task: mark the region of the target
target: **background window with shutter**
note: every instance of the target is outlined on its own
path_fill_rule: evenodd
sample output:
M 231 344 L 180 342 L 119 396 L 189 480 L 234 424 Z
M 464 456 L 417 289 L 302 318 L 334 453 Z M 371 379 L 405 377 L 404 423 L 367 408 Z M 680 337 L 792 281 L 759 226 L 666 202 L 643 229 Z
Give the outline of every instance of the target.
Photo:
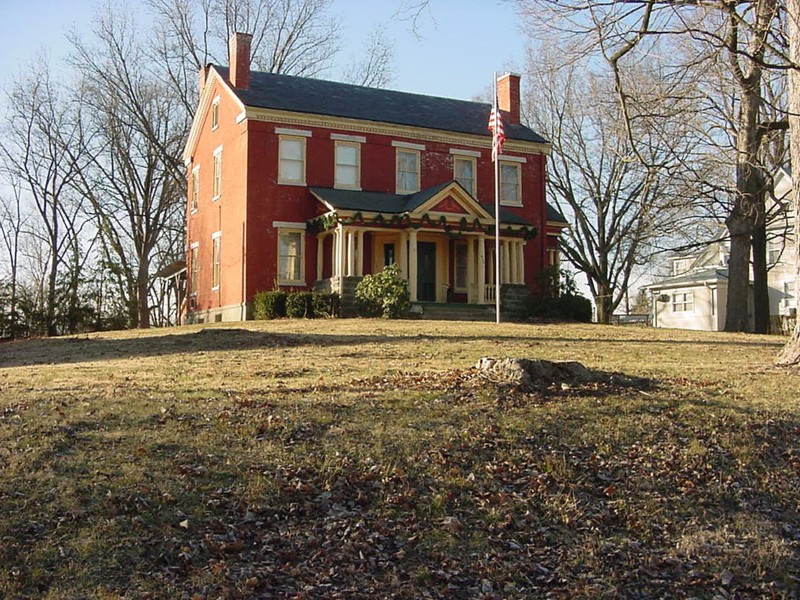
M 285 285 L 304 285 L 303 253 L 304 241 L 304 231 L 280 230 L 278 238 L 278 283 Z
M 217 290 L 220 286 L 220 275 L 221 253 L 221 236 L 219 231 L 212 236 L 212 290 Z
M 305 185 L 305 172 L 306 140 L 304 137 L 280 136 L 279 141 L 279 172 L 278 183 L 293 185 Z
M 335 147 L 335 188 L 360 189 L 360 144 L 356 143 L 337 141 Z
M 475 184 L 476 158 L 468 157 L 454 156 L 454 179 L 462 185 L 470 195 L 475 196 L 476 193 Z
M 193 169 L 191 176 L 191 198 L 190 207 L 191 211 L 197 211 L 199 203 L 199 166 Z
M 396 160 L 396 190 L 398 194 L 405 194 L 417 192 L 420 188 L 420 152 L 416 150 L 404 149 L 398 149 Z
M 213 154 L 213 171 L 212 194 L 212 200 L 216 200 L 221 196 L 222 160 L 222 152 L 220 148 Z
M 190 248 L 190 267 L 191 271 L 190 284 L 190 295 L 195 296 L 198 290 L 199 266 L 199 246 L 197 243 L 193 243 Z
M 520 165 L 516 163 L 500 162 L 500 203 L 506 205 L 521 206 L 520 183 Z

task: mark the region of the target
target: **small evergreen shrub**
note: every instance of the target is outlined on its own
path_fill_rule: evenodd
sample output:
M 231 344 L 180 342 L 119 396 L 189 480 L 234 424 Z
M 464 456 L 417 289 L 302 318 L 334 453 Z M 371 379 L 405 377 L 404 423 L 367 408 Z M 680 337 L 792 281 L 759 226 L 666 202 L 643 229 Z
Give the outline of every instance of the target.
M 280 318 L 286 316 L 286 300 L 287 296 L 286 292 L 279 290 L 268 291 L 256 293 L 254 297 L 254 318 L 259 320 Z
M 313 293 L 304 291 L 291 293 L 286 296 L 286 316 L 292 318 L 298 318 L 313 317 L 313 312 L 312 299 Z
M 541 272 L 538 279 L 538 283 L 542 293 L 539 297 L 532 300 L 529 311 L 529 315 L 534 318 L 575 321 L 580 322 L 592 322 L 592 306 L 591 301 L 577 292 L 577 286 L 571 273 L 561 270 L 556 267 L 551 267 Z
M 340 307 L 340 296 L 336 293 L 319 292 L 312 295 L 312 303 L 313 315 L 316 317 L 334 317 L 338 316 Z
M 410 295 L 407 282 L 402 276 L 399 268 L 395 263 L 384 268 L 382 272 L 364 276 L 355 289 L 356 306 L 359 316 L 370 317 L 381 316 L 385 318 L 398 318 L 407 313 L 410 308 Z

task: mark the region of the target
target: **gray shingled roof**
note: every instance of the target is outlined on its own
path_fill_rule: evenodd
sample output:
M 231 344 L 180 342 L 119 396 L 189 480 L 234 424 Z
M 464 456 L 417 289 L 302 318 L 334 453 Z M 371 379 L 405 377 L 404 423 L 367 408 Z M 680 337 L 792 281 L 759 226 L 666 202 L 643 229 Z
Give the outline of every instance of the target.
M 404 125 L 486 136 L 491 135 L 487 128 L 490 104 L 414 94 L 403 92 L 373 88 L 322 80 L 252 71 L 249 89 L 231 88 L 246 106 L 290 111 Z M 506 124 L 504 128 L 507 139 L 547 143 L 543 137 L 525 126 Z M 213 65 L 223 78 L 228 79 L 228 68 Z
M 663 279 L 647 287 L 654 289 L 666 288 L 697 284 L 709 281 L 719 281 L 728 279 L 728 268 L 711 268 L 686 273 L 676 276 Z
M 387 193 L 359 191 L 314 187 L 309 188 L 313 194 L 337 210 L 366 211 L 387 214 L 400 214 L 409 212 L 420 206 L 454 181 L 447 181 L 430 188 L 408 195 L 402 195 Z M 524 225 L 531 225 L 526 221 L 517 215 L 500 207 L 501 223 Z M 481 204 L 482 208 L 494 217 L 494 206 Z
M 562 213 L 548 202 L 546 203 L 547 217 L 547 222 L 555 222 L 559 223 L 568 224 L 568 223 Z

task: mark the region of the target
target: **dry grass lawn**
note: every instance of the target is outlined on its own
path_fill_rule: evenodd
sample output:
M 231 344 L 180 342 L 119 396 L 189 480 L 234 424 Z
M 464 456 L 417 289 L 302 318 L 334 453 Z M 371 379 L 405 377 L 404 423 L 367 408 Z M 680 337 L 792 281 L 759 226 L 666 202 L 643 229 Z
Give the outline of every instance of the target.
M 798 598 L 800 585 L 800 370 L 776 370 L 771 364 L 782 343 L 781 338 L 579 325 L 531 325 L 364 320 L 251 322 L 0 344 L 0 598 L 649 598 L 653 597 Z M 519 391 L 481 376 L 471 368 L 481 356 L 576 360 L 605 374 L 602 383 L 557 386 L 537 392 Z

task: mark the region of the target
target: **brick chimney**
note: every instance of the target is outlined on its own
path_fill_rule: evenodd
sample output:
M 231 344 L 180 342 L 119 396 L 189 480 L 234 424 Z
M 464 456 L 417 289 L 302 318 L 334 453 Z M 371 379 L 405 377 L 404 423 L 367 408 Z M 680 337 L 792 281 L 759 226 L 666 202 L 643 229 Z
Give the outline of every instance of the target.
M 498 77 L 497 84 L 498 108 L 505 113 L 505 117 L 508 123 L 513 124 L 520 124 L 520 75 L 513 73 L 507 73 Z
M 250 76 L 250 55 L 252 36 L 251 34 L 237 32 L 232 35 L 229 44 L 229 78 L 234 88 L 248 88 Z

